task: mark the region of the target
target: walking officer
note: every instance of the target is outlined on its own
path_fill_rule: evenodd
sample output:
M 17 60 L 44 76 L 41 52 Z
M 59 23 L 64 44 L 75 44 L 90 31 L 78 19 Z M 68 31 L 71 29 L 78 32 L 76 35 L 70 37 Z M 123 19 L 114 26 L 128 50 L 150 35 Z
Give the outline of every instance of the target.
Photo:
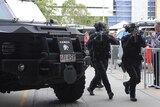
M 93 48 L 88 48 L 90 57 L 91 59 L 91 66 L 94 68 L 95 72 L 95 76 L 97 72 L 98 74 L 98 71 L 96 65 L 94 61 L 93 52 Z M 103 88 L 103 87 L 102 83 L 101 78 L 97 84 L 96 88 Z M 93 31 L 92 29 L 89 33 L 89 35 L 92 35 L 92 32 L 94 34 L 96 32 L 94 28 Z M 88 47 L 88 44 L 87 45 Z
M 130 77 L 129 81 L 124 82 L 123 85 L 125 86 L 125 90 L 126 94 L 130 94 L 130 100 L 133 101 L 137 101 L 136 94 L 136 86 L 139 82 L 140 84 L 141 77 L 142 61 L 143 59 L 141 53 L 141 49 L 142 47 L 146 47 L 146 43 L 145 41 L 140 34 L 137 27 L 133 22 L 125 27 L 126 31 L 130 34 L 128 34 L 121 39 L 123 52 L 122 59 L 123 68 L 126 70 Z
M 89 50 L 91 47 L 93 50 L 93 57 L 92 61 L 93 61 L 97 69 L 97 72 L 99 73 L 96 73 L 89 86 L 87 89 L 89 91 L 90 95 L 94 95 L 93 91 L 96 87 L 96 86 L 100 79 L 102 79 L 102 81 L 104 85 L 104 86 L 107 91 L 109 98 L 110 99 L 112 99 L 114 95 L 114 94 L 111 89 L 111 86 L 109 82 L 108 78 L 106 74 L 106 72 L 108 65 L 108 60 L 110 57 L 110 44 L 117 44 L 119 43 L 118 40 L 116 40 L 113 36 L 109 35 L 108 36 L 108 32 L 106 28 L 106 24 L 102 22 L 96 22 L 94 26 L 96 30 L 95 32 L 90 35 L 90 38 L 88 42 L 88 46 Z

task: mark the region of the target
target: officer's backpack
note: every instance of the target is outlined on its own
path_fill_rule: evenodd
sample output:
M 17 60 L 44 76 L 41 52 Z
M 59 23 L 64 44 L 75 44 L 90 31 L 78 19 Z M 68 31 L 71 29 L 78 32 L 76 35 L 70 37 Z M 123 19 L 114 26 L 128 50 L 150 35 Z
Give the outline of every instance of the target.
M 97 59 L 105 59 L 110 57 L 110 52 L 109 54 L 110 50 L 110 47 L 107 35 L 102 34 L 98 32 L 96 32 L 95 35 L 93 43 L 93 57 Z

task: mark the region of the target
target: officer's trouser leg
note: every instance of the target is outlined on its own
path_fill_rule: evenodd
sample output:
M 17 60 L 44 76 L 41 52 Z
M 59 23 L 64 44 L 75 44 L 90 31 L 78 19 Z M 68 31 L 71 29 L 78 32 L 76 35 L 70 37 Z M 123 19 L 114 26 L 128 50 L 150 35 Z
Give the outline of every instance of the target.
M 96 87 L 100 80 L 101 80 L 100 73 L 98 72 L 99 73 L 95 73 L 95 75 L 90 84 L 89 88 L 93 91 Z
M 138 64 L 133 65 L 129 64 L 125 67 L 130 77 L 130 79 L 128 83 L 130 84 L 130 95 L 131 97 L 135 97 L 136 87 L 136 86 L 140 81 L 140 73 L 141 65 L 137 63 Z
M 111 89 L 110 83 L 109 82 L 106 72 L 108 65 L 108 60 L 98 60 L 97 63 L 97 67 L 99 71 L 100 75 L 101 78 L 104 85 L 106 89 L 108 94 L 112 92 Z
M 97 68 L 95 66 L 95 75 L 99 75 L 98 72 Z M 103 85 L 101 84 L 101 80 L 100 78 L 97 84 L 98 85 Z

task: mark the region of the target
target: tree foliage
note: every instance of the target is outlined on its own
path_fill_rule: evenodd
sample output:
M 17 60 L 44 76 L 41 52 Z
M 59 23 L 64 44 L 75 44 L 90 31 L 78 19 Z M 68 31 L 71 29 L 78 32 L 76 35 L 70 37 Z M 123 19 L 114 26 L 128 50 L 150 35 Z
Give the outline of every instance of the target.
M 67 0 L 63 3 L 60 11 L 59 11 L 56 2 L 55 4 L 55 0 L 35 0 L 35 2 L 38 6 L 48 21 L 50 20 L 48 19 L 55 19 L 61 24 L 68 24 L 72 23 L 77 24 L 92 25 L 97 21 L 102 21 L 102 17 L 97 16 L 93 17 L 95 16 L 90 16 L 90 14 L 87 10 L 87 7 L 85 5 L 76 3 L 76 0 Z M 62 16 L 56 16 L 56 14 L 57 12 L 61 12 Z M 107 19 L 107 17 L 105 17 L 105 22 Z
M 79 23 L 83 24 L 86 23 L 86 17 L 90 15 L 88 12 L 86 7 L 84 6 L 86 5 L 81 4 L 77 4 L 75 0 L 67 0 L 63 3 L 62 8 L 62 12 L 61 10 L 62 16 L 62 22 L 65 23 L 72 23 L 81 24 Z
M 56 15 L 55 13 L 57 10 L 57 4 L 53 1 L 55 0 L 35 0 L 35 2 L 38 6 L 46 18 L 48 20 L 52 18 Z

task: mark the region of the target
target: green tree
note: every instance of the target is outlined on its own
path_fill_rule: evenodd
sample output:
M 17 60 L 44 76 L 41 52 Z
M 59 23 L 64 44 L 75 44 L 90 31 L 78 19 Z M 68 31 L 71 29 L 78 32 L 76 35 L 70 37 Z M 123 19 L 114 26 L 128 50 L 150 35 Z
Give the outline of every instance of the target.
M 53 1 L 55 0 L 35 0 L 35 2 L 42 12 L 46 18 L 48 20 L 55 17 L 56 14 L 54 13 L 57 12 L 57 4 Z
M 86 24 L 87 20 L 86 22 L 86 17 L 90 15 L 87 10 L 88 9 L 84 6 L 86 5 L 80 4 L 76 4 L 76 1 L 74 0 L 67 0 L 63 3 L 62 8 L 62 13 L 61 11 L 62 15 L 62 22 L 65 23 L 71 23 L 82 24 Z
M 102 17 L 98 16 L 90 16 L 90 14 L 87 10 L 86 6 L 82 4 L 78 4 L 77 5 L 76 0 L 67 0 L 63 3 L 62 8 L 62 23 L 73 23 L 78 24 L 91 25 L 91 26 L 97 21 L 102 21 Z M 107 17 L 105 17 L 105 21 L 107 24 Z
M 63 4 L 61 8 L 61 12 L 62 16 L 57 16 L 55 13 L 59 12 L 58 9 L 57 5 L 54 0 L 35 0 L 35 2 L 38 6 L 46 18 L 48 22 L 51 19 L 55 19 L 61 24 L 66 24 L 70 23 L 81 24 L 94 26 L 92 25 L 97 21 L 102 21 L 102 17 L 96 16 L 90 16 L 90 14 L 87 10 L 86 6 L 82 4 L 77 4 L 75 0 L 66 0 Z M 107 17 L 105 17 L 105 21 L 107 22 Z

